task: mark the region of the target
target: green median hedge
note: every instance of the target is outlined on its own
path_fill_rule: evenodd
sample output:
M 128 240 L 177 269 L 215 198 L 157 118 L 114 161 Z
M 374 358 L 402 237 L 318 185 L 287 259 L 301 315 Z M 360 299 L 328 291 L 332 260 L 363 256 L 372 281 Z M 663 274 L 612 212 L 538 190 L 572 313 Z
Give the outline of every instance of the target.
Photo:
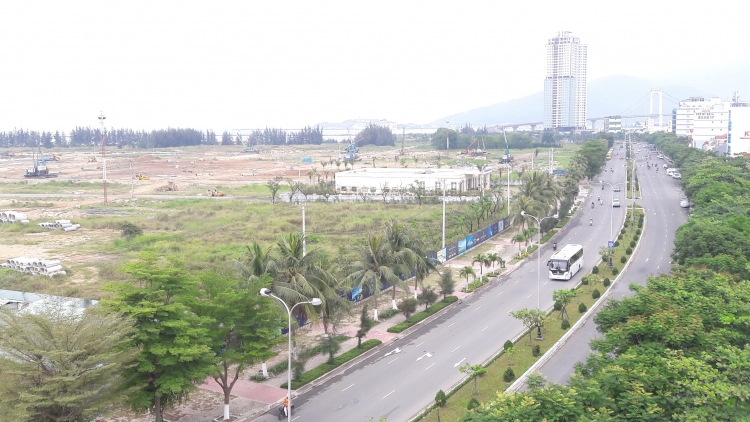
M 293 380 L 291 389 L 296 389 L 305 385 L 349 361 L 350 361 L 371 349 L 381 344 L 381 340 L 368 340 L 362 343 L 360 348 L 355 348 L 344 353 L 334 359 L 334 363 L 332 364 L 325 363 L 302 374 L 299 380 Z M 284 389 L 287 388 L 287 383 L 283 383 L 280 388 Z
M 402 323 L 390 327 L 387 331 L 393 333 L 400 333 L 410 327 L 423 320 L 459 299 L 455 296 L 447 296 L 446 298 L 431 306 L 426 310 L 413 315 Z

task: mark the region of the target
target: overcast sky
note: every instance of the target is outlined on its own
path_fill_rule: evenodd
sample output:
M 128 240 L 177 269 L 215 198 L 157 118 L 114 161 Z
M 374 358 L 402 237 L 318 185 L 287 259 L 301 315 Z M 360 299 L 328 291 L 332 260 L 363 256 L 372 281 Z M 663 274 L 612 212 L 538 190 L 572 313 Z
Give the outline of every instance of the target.
M 321 122 L 337 122 L 351 118 L 375 118 L 407 123 L 426 123 L 451 114 L 535 93 L 543 89 L 546 40 L 560 30 L 571 31 L 588 45 L 589 80 L 616 73 L 651 78 L 697 64 L 723 64 L 750 59 L 747 32 L 749 4 L 738 0 L 719 2 L 682 0 L 652 1 L 488 1 L 253 1 L 26 1 L 0 1 L 0 129 L 68 130 L 76 126 L 95 126 L 100 109 L 107 117 L 107 126 L 146 129 L 173 127 L 222 130 L 262 127 L 296 128 Z

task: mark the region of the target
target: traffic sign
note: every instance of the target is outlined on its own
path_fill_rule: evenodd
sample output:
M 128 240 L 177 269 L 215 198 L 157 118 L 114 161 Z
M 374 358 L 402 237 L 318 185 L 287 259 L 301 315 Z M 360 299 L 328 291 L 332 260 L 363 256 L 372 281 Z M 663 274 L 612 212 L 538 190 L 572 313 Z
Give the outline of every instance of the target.
M 608 246 L 609 248 L 613 248 L 615 247 L 614 245 L 614 241 L 608 241 Z

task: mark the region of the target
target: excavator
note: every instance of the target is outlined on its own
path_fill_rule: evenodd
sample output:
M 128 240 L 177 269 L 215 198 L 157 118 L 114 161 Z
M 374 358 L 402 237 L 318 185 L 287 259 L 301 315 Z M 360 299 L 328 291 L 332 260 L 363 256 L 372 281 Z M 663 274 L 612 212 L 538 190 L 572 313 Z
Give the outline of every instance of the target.
M 32 153 L 33 167 L 27 168 L 24 177 L 31 178 L 48 178 L 57 177 L 58 174 L 50 173 L 47 165 L 47 161 L 39 145 L 37 145 L 39 153 L 37 158 L 36 154 Z

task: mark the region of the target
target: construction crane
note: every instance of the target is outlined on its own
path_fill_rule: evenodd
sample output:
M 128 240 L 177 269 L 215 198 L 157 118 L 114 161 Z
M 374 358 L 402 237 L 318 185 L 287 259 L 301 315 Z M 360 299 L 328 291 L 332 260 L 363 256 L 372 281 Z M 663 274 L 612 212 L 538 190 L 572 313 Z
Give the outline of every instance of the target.
M 39 145 L 37 145 L 39 153 L 38 157 L 32 152 L 33 167 L 27 168 L 24 177 L 31 178 L 44 178 L 57 177 L 57 174 L 53 174 L 49 173 L 49 170 L 47 165 L 47 161 Z
M 501 163 L 508 163 L 512 162 L 513 158 L 510 154 L 507 138 L 504 128 L 503 129 L 503 134 L 506 145 L 505 153 L 502 157 L 501 159 Z
M 242 152 L 247 153 L 259 154 L 260 152 L 258 146 L 252 146 L 252 145 L 250 141 L 250 136 L 248 136 L 248 140 L 247 144 L 243 139 L 242 136 L 238 130 L 237 132 L 237 136 L 242 144 L 244 148 Z

